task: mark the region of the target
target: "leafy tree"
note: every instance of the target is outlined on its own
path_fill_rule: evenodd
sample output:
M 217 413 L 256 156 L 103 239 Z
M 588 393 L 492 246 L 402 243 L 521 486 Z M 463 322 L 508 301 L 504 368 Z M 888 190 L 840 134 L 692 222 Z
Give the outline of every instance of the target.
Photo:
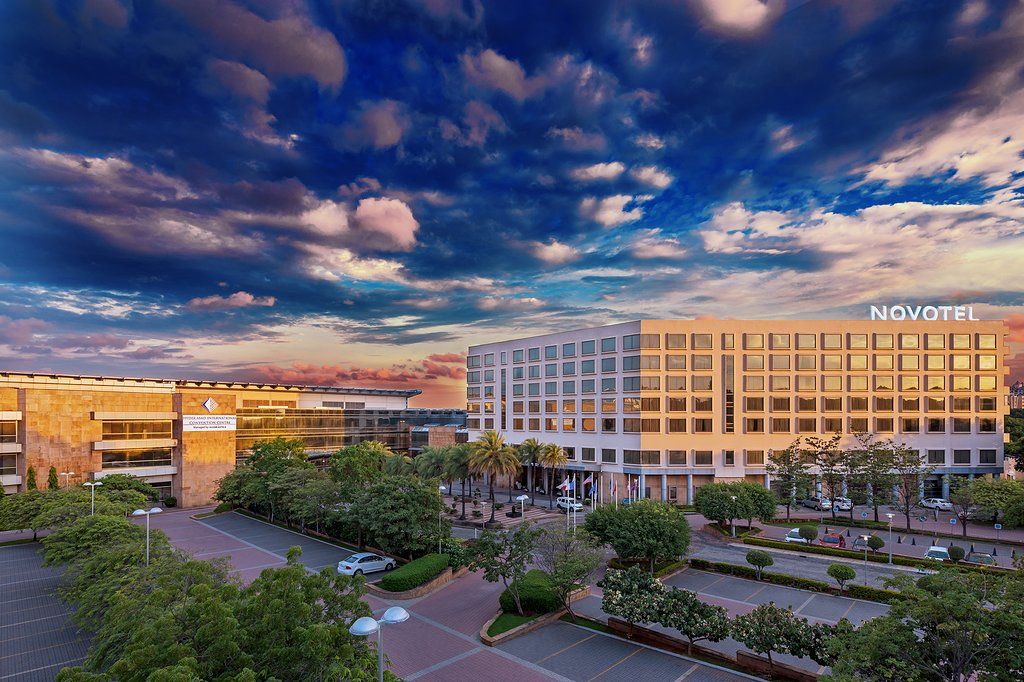
M 599 566 L 602 558 L 600 550 L 595 540 L 584 531 L 571 531 L 559 526 L 545 530 L 538 539 L 533 557 L 536 566 L 547 573 L 551 586 L 570 616 L 575 620 L 570 597 L 573 591 L 586 584 Z
M 502 436 L 494 431 L 485 431 L 472 446 L 469 462 L 469 469 L 479 475 L 487 475 L 490 493 L 491 511 L 490 524 L 495 523 L 495 502 L 494 487 L 495 479 L 501 476 L 510 476 L 519 469 L 519 461 L 514 449 L 506 445 Z
M 912 655 L 918 644 L 915 633 L 898 621 L 889 617 L 869 619 L 854 630 L 848 622 L 837 628 L 835 639 L 827 647 L 834 658 L 831 673 L 823 678 L 832 682 L 931 682 L 939 679 L 916 666 Z
M 526 574 L 529 565 L 541 531 L 532 529 L 529 523 L 522 523 L 512 532 L 498 533 L 486 530 L 473 545 L 470 567 L 474 570 L 482 570 L 485 580 L 492 583 L 500 580 L 513 599 L 518 614 L 523 616 L 523 611 L 520 590 L 521 581 Z
M 856 576 L 854 569 L 848 565 L 843 563 L 833 563 L 826 569 L 829 576 L 836 580 L 841 592 L 845 589 L 845 584 L 850 581 L 854 580 Z
M 798 438 L 783 450 L 769 450 L 766 465 L 767 471 L 773 480 L 778 482 L 780 489 L 780 499 L 786 507 L 786 519 L 790 520 L 792 507 L 797 503 L 799 491 L 809 483 L 811 466 L 803 456 L 802 438 Z
M 28 466 L 27 472 L 26 489 L 29 491 L 37 490 L 36 469 L 32 466 Z
M 269 508 L 270 504 L 270 495 L 265 474 L 246 465 L 242 465 L 233 470 L 218 481 L 218 488 L 214 495 L 215 499 L 225 502 L 237 507 L 254 509 Z
M 287 470 L 276 477 L 270 486 L 272 492 L 280 493 L 282 501 L 281 506 L 287 518 L 291 521 L 298 521 L 302 530 L 312 524 L 318 533 L 329 519 L 342 513 L 342 487 L 326 472 L 305 468 L 295 468 Z
M 838 464 L 840 475 L 840 493 L 843 488 L 842 483 L 845 481 L 848 497 L 854 497 L 850 491 L 850 486 L 862 480 L 867 458 L 871 456 L 868 449 L 864 447 L 841 449 Z M 857 437 L 861 442 L 869 435 L 858 432 Z M 849 517 L 852 521 L 854 517 L 854 511 L 852 503 L 849 512 Z
M 955 517 L 959 520 L 963 537 L 966 538 L 968 521 L 979 508 L 979 504 L 975 497 L 971 482 L 963 478 L 955 477 L 948 498 L 952 505 Z
M 444 476 L 450 480 L 457 480 L 461 481 L 462 499 L 462 507 L 460 520 L 466 520 L 466 482 L 470 475 L 469 461 L 470 453 L 470 446 L 465 443 L 458 443 L 445 449 L 445 458 L 443 466 Z
M 100 551 L 105 547 L 130 541 L 144 542 L 145 529 L 121 517 L 99 514 L 92 516 L 83 516 L 71 523 L 57 528 L 43 539 L 45 565 L 66 564 L 81 556 Z M 152 530 L 151 535 L 151 545 L 164 542 L 166 538 L 160 530 Z
M 801 538 L 805 540 L 809 543 L 813 542 L 817 538 L 818 532 L 818 527 L 814 524 L 803 524 L 798 527 L 798 532 Z
M 304 442 L 300 439 L 287 439 L 280 436 L 271 440 L 259 441 L 253 444 L 250 454 L 246 460 L 246 464 L 255 470 L 275 474 L 291 466 L 311 466 L 308 461 Z
M 413 476 L 384 477 L 384 479 L 365 488 L 355 499 L 344 514 L 347 519 L 354 519 L 370 542 L 386 552 L 412 557 L 429 550 L 436 545 L 438 538 L 450 536 L 450 522 L 446 519 L 438 519 L 443 507 L 436 485 L 421 480 Z
M 661 603 L 665 590 L 663 584 L 650 574 L 635 566 L 623 570 L 609 569 L 603 579 L 596 584 L 603 590 L 602 610 L 609 615 L 624 619 L 629 625 L 628 637 L 632 637 L 634 625 L 653 622 L 658 618 L 661 612 Z
M 971 494 L 977 506 L 978 515 L 992 518 L 994 520 L 1001 518 L 1005 519 L 1007 510 L 1011 510 L 1024 504 L 1024 482 L 1008 478 L 995 479 L 991 478 L 977 478 L 970 483 Z
M 521 443 L 517 449 L 520 461 L 526 469 L 528 473 L 528 487 L 531 497 L 531 505 L 535 505 L 535 487 L 534 482 L 533 467 L 538 464 L 543 445 L 535 438 L 528 438 Z
M 904 444 L 889 439 L 882 445 L 888 450 L 899 494 L 893 502 L 897 509 L 906 516 L 906 532 L 910 532 L 910 516 L 920 503 L 920 481 L 926 476 L 930 474 L 933 468 L 924 464 L 919 451 Z
M 271 440 L 256 442 L 244 464 L 220 480 L 215 498 L 222 501 L 267 512 L 271 521 L 274 521 L 288 491 L 287 487 L 280 487 L 278 479 L 289 469 L 310 469 L 314 467 L 307 459 L 304 442 L 299 439 L 287 439 L 280 437 Z
M 807 450 L 811 455 L 819 473 L 823 488 L 822 492 L 830 500 L 834 501 L 836 497 L 841 495 L 843 478 L 845 467 L 846 452 L 839 445 L 841 438 L 841 434 L 835 434 L 828 439 L 815 436 L 806 438 Z M 831 509 L 832 518 L 835 518 L 835 508 L 834 503 Z
M 692 654 L 692 648 L 695 642 L 706 640 L 717 643 L 729 636 L 731 624 L 727 610 L 723 607 L 703 602 L 692 591 L 673 588 L 664 592 L 658 601 L 654 621 L 667 628 L 675 629 L 688 639 L 688 654 Z
M 732 499 L 737 493 L 729 484 L 721 483 L 709 483 L 699 487 L 696 491 L 694 502 L 694 509 L 706 518 L 723 524 L 727 521 L 731 527 L 733 521 L 737 516 L 737 502 Z
M 951 560 L 955 563 L 959 562 L 965 558 L 965 552 L 964 548 L 956 545 L 951 545 L 948 549 L 949 556 Z
M 1015 468 L 1018 472 L 1024 471 L 1024 409 L 1011 409 L 1009 414 L 1004 420 L 1004 430 L 1008 437 L 1008 442 L 1004 448 L 1005 456 L 1016 459 Z
M 790 609 L 777 607 L 773 601 L 756 606 L 751 612 L 738 616 L 731 623 L 731 637 L 755 653 L 767 655 L 769 663 L 769 675 L 774 673 L 773 653 L 789 653 L 794 647 L 794 643 L 802 647 L 802 640 L 805 636 L 804 630 L 808 621 L 796 617 Z
M 157 489 L 143 480 L 129 474 L 117 473 L 104 476 L 102 480 L 102 484 L 97 491 L 98 494 L 109 494 L 114 491 L 135 491 L 144 495 L 147 500 L 156 500 L 159 496 Z
M 60 486 L 57 472 L 55 466 L 51 465 L 49 468 L 47 486 L 49 490 L 58 490 Z
M 774 561 L 771 555 L 767 552 L 763 550 L 751 550 L 746 555 L 746 562 L 752 565 L 755 568 L 757 580 L 761 579 L 763 569 L 774 565 Z
M 416 474 L 424 479 L 440 479 L 443 475 L 443 469 L 445 457 L 445 448 L 429 446 L 425 446 L 419 454 L 414 458 L 413 462 Z
M 342 486 L 346 490 L 363 487 L 380 479 L 383 474 L 385 460 L 393 454 L 386 445 L 378 441 L 364 441 L 357 444 L 344 447 L 333 453 L 328 460 L 328 470 L 332 479 Z
M 619 557 L 628 561 L 643 561 L 647 563 L 649 572 L 653 574 L 655 563 L 662 560 L 674 560 L 684 555 L 688 549 L 690 541 L 690 528 L 682 511 L 674 505 L 650 500 L 641 500 L 632 504 L 618 507 L 609 506 L 599 507 L 585 517 L 584 529 L 603 544 L 610 545 Z
M 736 492 L 738 507 L 737 512 L 739 517 L 748 520 L 748 529 L 752 529 L 752 522 L 755 518 L 766 523 L 775 518 L 777 500 L 770 490 L 762 485 L 747 481 L 741 481 L 730 484 Z
M 542 466 L 548 469 L 548 481 L 547 492 L 549 496 L 549 509 L 553 508 L 554 494 L 554 476 L 556 470 L 563 467 L 567 464 L 568 460 L 563 449 L 556 444 L 545 444 L 538 455 L 538 463 Z
M 864 454 L 861 463 L 861 479 L 871 491 L 869 502 L 873 509 L 874 521 L 879 522 L 879 509 L 891 496 L 891 492 L 897 481 L 897 477 L 893 470 L 892 451 L 886 444 L 878 441 L 870 434 L 857 434 L 859 446 Z
M 867 545 L 873 552 L 877 552 L 885 546 L 885 541 L 880 537 L 876 535 L 870 535 L 867 541 Z
M 45 526 L 39 524 L 37 520 L 45 500 L 45 493 L 34 488 L 24 493 L 6 496 L 0 499 L 0 530 L 10 530 L 33 529 L 33 540 L 37 539 L 37 531 Z
M 412 458 L 407 455 L 393 453 L 386 458 L 384 462 L 384 472 L 389 476 L 406 476 L 415 474 L 415 468 L 413 464 Z

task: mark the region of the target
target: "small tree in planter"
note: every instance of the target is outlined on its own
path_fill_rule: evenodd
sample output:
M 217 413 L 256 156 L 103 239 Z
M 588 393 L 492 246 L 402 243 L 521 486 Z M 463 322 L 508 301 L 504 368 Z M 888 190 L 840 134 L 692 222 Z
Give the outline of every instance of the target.
M 500 580 L 513 599 L 518 615 L 524 615 L 519 590 L 522 579 L 525 575 L 540 531 L 533 530 L 527 522 L 517 527 L 515 531 L 506 533 L 497 533 L 486 530 L 472 547 L 473 554 L 470 565 L 472 570 L 483 570 L 485 579 L 489 582 L 496 582 Z
M 585 585 L 601 563 L 601 552 L 596 541 L 583 530 L 570 531 L 560 526 L 545 531 L 538 540 L 534 558 L 536 565 L 547 574 L 553 590 L 571 618 L 575 620 L 570 597 L 581 585 Z
M 746 556 L 746 561 L 755 568 L 757 580 L 761 579 L 763 569 L 774 565 L 774 560 L 768 552 L 761 550 L 750 550 Z
M 818 532 L 817 526 L 813 524 L 803 524 L 798 527 L 799 536 L 809 543 L 811 543 L 817 538 Z
M 842 563 L 833 563 L 828 567 L 827 572 L 829 576 L 836 580 L 841 592 L 844 591 L 846 582 L 854 580 L 856 576 L 854 569 L 847 565 Z
M 885 541 L 881 537 L 874 535 L 870 535 L 867 541 L 868 547 L 873 551 L 871 552 L 876 553 L 885 546 Z
M 628 637 L 632 637 L 634 624 L 655 621 L 660 611 L 660 603 L 665 591 L 663 585 L 649 573 L 636 566 L 632 566 L 624 570 L 609 569 L 602 580 L 596 584 L 603 589 L 602 608 L 607 615 L 619 617 L 629 624 Z
M 773 602 L 757 605 L 750 613 L 739 616 L 732 621 L 731 630 L 731 637 L 755 653 L 767 655 L 769 665 L 769 676 L 774 673 L 773 653 L 787 653 L 791 651 L 795 642 L 802 644 L 805 638 L 804 631 L 807 626 L 807 621 L 796 617 L 791 610 L 778 607 Z
M 723 607 L 703 602 L 692 591 L 673 588 L 664 594 L 660 601 L 655 620 L 660 625 L 677 630 L 688 639 L 688 654 L 692 654 L 692 647 L 695 642 L 705 640 L 716 642 L 723 640 L 730 634 L 730 621 L 727 609 Z
M 948 549 L 949 556 L 951 561 L 957 563 L 964 559 L 965 555 L 965 551 L 962 547 L 955 545 L 951 545 Z

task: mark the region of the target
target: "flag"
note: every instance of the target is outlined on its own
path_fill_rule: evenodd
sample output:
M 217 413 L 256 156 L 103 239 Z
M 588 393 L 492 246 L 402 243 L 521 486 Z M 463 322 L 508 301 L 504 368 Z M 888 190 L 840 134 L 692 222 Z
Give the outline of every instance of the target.
M 589 485 L 593 485 L 594 481 L 593 478 L 593 474 L 590 474 L 584 479 L 583 484 L 584 486 Z
M 563 481 L 557 488 L 564 491 L 567 491 L 571 489 L 569 479 L 567 478 L 563 480 Z

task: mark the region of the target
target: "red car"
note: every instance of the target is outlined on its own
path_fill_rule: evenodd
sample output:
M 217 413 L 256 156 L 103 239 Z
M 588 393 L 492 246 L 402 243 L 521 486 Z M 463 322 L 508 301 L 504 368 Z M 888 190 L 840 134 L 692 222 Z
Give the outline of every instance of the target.
M 818 544 L 825 547 L 838 548 L 846 548 L 845 538 L 841 535 L 836 533 L 827 533 L 818 542 Z

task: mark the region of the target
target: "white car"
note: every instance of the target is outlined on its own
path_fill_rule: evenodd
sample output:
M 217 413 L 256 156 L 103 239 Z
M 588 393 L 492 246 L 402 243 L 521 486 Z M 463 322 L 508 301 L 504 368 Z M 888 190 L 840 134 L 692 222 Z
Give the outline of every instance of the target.
M 833 501 L 833 506 L 836 511 L 850 511 L 853 507 L 853 503 L 851 499 L 844 497 L 836 497 Z
M 559 510 L 563 510 L 567 512 L 572 511 L 580 511 L 584 510 L 584 505 L 574 498 L 570 497 L 558 497 L 556 500 L 556 506 Z
M 808 540 L 800 536 L 799 528 L 792 528 L 786 535 L 784 539 L 785 542 L 790 543 L 808 544 Z
M 920 503 L 922 507 L 944 511 L 952 511 L 953 507 L 952 503 L 948 500 L 943 498 L 927 498 Z
M 802 500 L 801 505 L 815 510 L 826 511 L 832 509 L 832 501 L 828 498 L 823 496 L 821 497 L 813 497 Z
M 926 552 L 924 556 L 926 558 L 944 562 L 950 560 L 948 549 L 940 546 L 931 546 Z
M 354 554 L 343 560 L 338 563 L 337 570 L 338 574 L 353 575 L 357 575 L 394 569 L 396 564 L 394 560 L 389 558 L 370 553 L 365 552 Z

